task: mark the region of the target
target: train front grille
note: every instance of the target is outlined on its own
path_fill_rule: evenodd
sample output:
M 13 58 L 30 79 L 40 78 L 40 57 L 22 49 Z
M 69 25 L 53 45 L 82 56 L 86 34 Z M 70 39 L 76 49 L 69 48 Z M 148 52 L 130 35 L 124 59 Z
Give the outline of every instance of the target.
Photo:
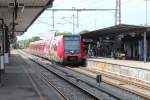
M 78 60 L 77 56 L 68 56 L 67 60 L 71 62 L 74 62 Z

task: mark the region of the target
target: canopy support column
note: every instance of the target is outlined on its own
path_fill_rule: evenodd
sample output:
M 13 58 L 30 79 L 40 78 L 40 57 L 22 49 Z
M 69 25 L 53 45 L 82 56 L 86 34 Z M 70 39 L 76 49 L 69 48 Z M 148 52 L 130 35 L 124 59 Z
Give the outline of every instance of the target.
M 144 60 L 145 64 L 147 60 L 147 43 L 146 34 L 147 32 L 145 30 L 144 35 Z
M 3 85 L 4 83 L 4 73 L 5 69 L 4 62 L 4 44 L 5 38 L 4 40 L 5 36 L 4 38 L 5 30 L 4 20 L 2 19 L 0 19 L 1 20 L 0 27 L 0 85 Z

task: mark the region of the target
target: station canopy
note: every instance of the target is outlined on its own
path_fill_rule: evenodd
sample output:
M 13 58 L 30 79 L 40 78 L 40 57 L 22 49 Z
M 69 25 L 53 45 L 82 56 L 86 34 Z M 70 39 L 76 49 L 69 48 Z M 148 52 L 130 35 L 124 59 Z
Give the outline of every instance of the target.
M 3 19 L 5 24 L 8 26 L 10 34 L 12 31 L 16 34 L 14 35 L 19 35 L 23 34 L 36 19 L 46 8 L 48 8 L 52 7 L 52 4 L 54 0 L 0 0 L 0 19 Z
M 103 36 L 114 36 L 125 33 L 140 32 L 142 33 L 150 29 L 149 28 L 149 27 L 142 26 L 132 25 L 124 24 L 120 24 L 118 25 L 117 25 L 109 27 L 96 30 L 85 33 L 81 35 L 83 38 L 97 38 Z

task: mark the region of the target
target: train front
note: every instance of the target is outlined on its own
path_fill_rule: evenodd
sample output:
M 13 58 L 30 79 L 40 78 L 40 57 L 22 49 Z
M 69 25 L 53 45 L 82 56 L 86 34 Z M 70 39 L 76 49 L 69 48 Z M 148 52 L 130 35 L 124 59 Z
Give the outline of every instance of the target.
M 64 63 L 75 64 L 81 64 L 83 60 L 83 42 L 81 38 L 81 36 L 77 35 L 70 35 L 68 36 L 64 36 L 64 56 L 65 60 L 64 58 Z

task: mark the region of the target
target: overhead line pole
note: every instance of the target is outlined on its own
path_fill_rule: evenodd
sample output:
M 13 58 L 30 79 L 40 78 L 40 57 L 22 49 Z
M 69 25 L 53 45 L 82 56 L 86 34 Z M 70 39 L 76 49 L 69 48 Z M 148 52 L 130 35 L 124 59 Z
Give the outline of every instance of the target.
M 148 19 L 147 15 L 148 17 L 148 7 L 147 9 L 148 5 L 149 4 L 147 4 L 149 0 L 144 0 L 146 4 L 145 9 L 146 9 L 145 22 L 146 27 L 148 24 L 147 19 Z
M 79 12 L 77 10 L 77 26 L 79 32 Z
M 121 0 L 116 0 L 116 6 L 115 19 L 115 25 L 121 24 Z
M 54 10 L 52 10 L 52 17 L 53 27 L 53 31 L 55 28 L 55 24 L 54 26 L 55 22 L 54 15 Z
M 74 11 L 75 7 L 72 7 L 73 11 L 73 17 L 72 15 L 73 19 L 72 17 L 73 23 L 73 27 L 72 25 L 73 29 L 73 34 L 75 34 L 75 24 L 74 26 L 75 22 L 75 21 L 74 17 L 75 19 Z
M 77 11 L 77 27 L 79 31 L 79 11 L 116 11 L 116 9 L 75 9 L 77 8 L 71 9 L 51 9 L 49 8 L 45 10 L 50 11 L 52 11 L 52 19 L 53 27 L 53 31 L 55 28 L 55 24 L 54 26 L 55 22 L 54 23 L 55 19 L 54 21 L 55 16 L 54 15 L 55 11 Z M 73 15 L 73 17 L 74 17 L 74 16 Z
M 147 29 L 144 33 L 144 61 L 146 64 L 147 60 Z M 147 20 L 148 16 L 147 18 L 148 13 L 147 15 L 148 11 L 147 13 L 148 9 L 147 10 L 148 5 L 147 4 L 149 0 L 144 0 L 146 4 L 145 6 L 146 8 L 145 7 L 146 10 L 145 23 L 146 28 L 148 24 Z

